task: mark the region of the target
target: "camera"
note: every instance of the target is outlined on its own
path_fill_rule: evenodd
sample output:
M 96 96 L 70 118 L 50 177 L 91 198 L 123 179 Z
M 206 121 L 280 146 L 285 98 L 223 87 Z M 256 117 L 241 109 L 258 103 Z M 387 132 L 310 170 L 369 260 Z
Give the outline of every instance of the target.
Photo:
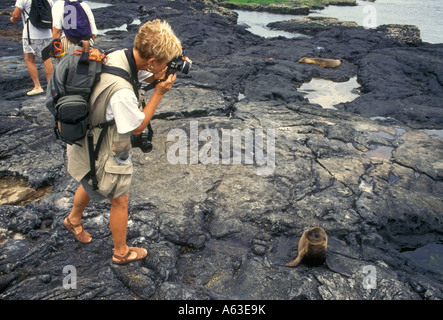
M 188 74 L 192 64 L 184 59 L 183 61 L 184 53 L 174 58 L 167 64 L 166 77 L 165 79 L 161 80 L 158 79 L 151 84 L 143 88 L 144 92 L 153 89 L 157 83 L 165 80 L 170 74 L 174 74 L 177 72 L 181 72 L 185 74 Z M 150 152 L 153 148 L 152 142 L 153 132 L 152 128 L 150 123 L 148 123 L 148 131 L 143 133 L 139 135 L 131 135 L 131 143 L 132 147 L 136 147 L 140 148 L 142 152 L 146 153 Z M 144 105 L 147 103 L 144 101 Z
M 140 148 L 142 152 L 146 153 L 150 152 L 153 148 L 152 142 L 153 132 L 150 122 L 148 125 L 148 129 L 147 133 L 146 131 L 138 135 L 131 135 L 131 143 L 132 147 L 136 147 Z
M 142 134 L 138 135 L 131 135 L 131 141 L 132 147 L 138 147 L 140 148 L 142 152 L 147 153 L 151 151 L 153 147 L 152 144 L 151 139 L 149 139 L 148 134 L 147 132 L 143 132 Z
M 168 66 L 166 73 L 166 77 L 179 71 L 185 74 L 188 74 L 192 64 L 189 62 L 185 60 L 183 60 L 184 54 L 183 52 L 182 55 L 178 56 L 174 58 L 169 62 L 167 66 Z
M 167 69 L 165 73 L 165 78 L 163 79 L 157 79 L 155 80 L 151 83 L 143 88 L 144 92 L 153 89 L 159 83 L 163 81 L 167 80 L 168 76 L 172 74 L 174 74 L 179 71 L 185 74 L 188 74 L 191 67 L 192 63 L 189 62 L 183 59 L 184 56 L 185 58 L 184 51 L 181 55 L 177 56 L 170 61 L 167 65 Z

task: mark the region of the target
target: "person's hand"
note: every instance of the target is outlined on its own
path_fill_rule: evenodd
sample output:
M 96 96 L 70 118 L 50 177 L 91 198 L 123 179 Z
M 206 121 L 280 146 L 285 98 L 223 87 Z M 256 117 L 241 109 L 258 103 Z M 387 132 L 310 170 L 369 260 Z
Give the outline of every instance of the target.
M 176 73 L 172 74 L 170 74 L 166 80 L 160 82 L 156 85 L 154 93 L 156 93 L 160 95 L 163 95 L 169 91 L 174 83 L 177 77 Z M 164 78 L 164 73 L 163 76 Z
M 168 67 L 167 66 L 161 71 L 153 74 L 152 78 L 155 80 L 153 81 L 157 80 L 161 80 L 165 79 L 166 75 L 166 72 Z

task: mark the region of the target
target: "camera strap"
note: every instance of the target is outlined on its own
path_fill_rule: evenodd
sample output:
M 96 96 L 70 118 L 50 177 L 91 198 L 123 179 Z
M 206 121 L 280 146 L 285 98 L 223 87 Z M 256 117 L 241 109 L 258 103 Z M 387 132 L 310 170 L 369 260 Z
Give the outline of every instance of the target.
M 141 86 L 140 82 L 138 80 L 138 73 L 134 56 L 133 55 L 133 48 L 124 49 L 129 65 L 130 69 L 129 73 L 125 70 L 121 68 L 104 64 L 103 64 L 102 68 L 102 72 L 111 74 L 119 76 L 123 78 L 131 84 L 133 88 L 134 93 L 138 98 L 138 91 Z M 116 50 L 112 50 L 106 53 L 108 54 Z

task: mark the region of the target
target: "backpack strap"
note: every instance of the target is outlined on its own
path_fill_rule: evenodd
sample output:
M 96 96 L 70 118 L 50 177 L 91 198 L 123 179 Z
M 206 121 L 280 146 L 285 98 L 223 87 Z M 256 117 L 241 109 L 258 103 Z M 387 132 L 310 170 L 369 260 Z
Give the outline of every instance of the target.
M 131 74 L 131 83 L 133 87 L 134 91 L 135 94 L 138 99 L 138 95 L 139 97 L 138 91 L 140 88 L 140 84 L 137 76 L 138 72 L 135 59 L 133 53 L 133 47 L 131 47 L 127 49 L 126 48 L 125 53 L 129 63 Z
M 99 128 L 102 129 L 97 142 L 97 146 L 95 150 L 94 155 L 95 160 L 99 159 L 98 158 L 99 151 L 99 147 L 109 127 L 115 124 L 115 120 L 114 119 L 109 121 L 95 126 L 95 128 Z
M 138 91 L 141 86 L 138 80 L 137 73 L 137 69 L 135 59 L 133 55 L 133 47 L 124 49 L 130 68 L 130 74 L 125 70 L 121 68 L 104 64 L 103 64 L 102 68 L 102 72 L 112 74 L 123 78 L 129 82 L 132 86 L 135 94 L 138 98 Z M 114 48 L 104 52 L 108 55 L 113 52 L 119 50 L 119 49 Z
M 109 127 L 115 124 L 115 120 L 113 120 L 94 126 L 90 126 L 90 129 L 95 128 L 100 128 L 102 129 L 99 136 L 95 150 L 94 149 L 94 145 L 92 131 L 90 130 L 87 136 L 90 166 L 89 179 L 92 179 L 92 184 L 93 190 L 98 190 L 98 181 L 96 175 L 95 161 L 98 159 L 98 155 L 101 143 Z
M 102 67 L 102 73 L 107 73 L 115 75 L 125 79 L 126 80 L 131 83 L 132 86 L 133 82 L 131 78 L 131 77 L 127 71 L 121 68 L 104 64 Z
M 23 8 L 23 11 L 24 13 L 22 13 L 24 17 L 25 23 L 27 27 L 28 40 L 28 44 L 31 45 L 30 31 L 29 24 L 30 16 L 28 12 Z M 26 13 L 27 17 L 27 19 L 24 14 L 25 13 Z
M 88 147 L 90 166 L 90 172 L 88 173 L 89 177 L 92 181 L 93 190 L 98 190 L 98 181 L 96 176 L 96 172 L 94 154 L 94 149 L 93 136 L 91 131 L 90 130 L 87 136 L 88 146 Z

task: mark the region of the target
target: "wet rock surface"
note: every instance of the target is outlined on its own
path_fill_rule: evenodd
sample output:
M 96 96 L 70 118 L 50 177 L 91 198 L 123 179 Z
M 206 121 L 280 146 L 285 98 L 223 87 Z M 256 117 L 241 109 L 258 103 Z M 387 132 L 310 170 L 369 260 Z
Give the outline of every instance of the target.
M 285 3 L 235 3 L 229 2 L 222 0 L 215 0 L 221 6 L 232 9 L 239 10 L 258 11 L 275 13 L 284 14 L 305 15 L 309 14 L 311 9 L 322 9 L 329 5 L 346 6 L 352 6 L 357 5 L 356 0 L 348 0 L 326 1 L 297 1 Z
M 104 49 L 130 46 L 137 27 L 127 17 L 144 21 L 154 18 L 166 19 L 173 27 L 194 63 L 190 75 L 180 75 L 173 89 L 165 97 L 152 122 L 155 132 L 152 153 L 145 154 L 134 148 L 135 173 L 130 193 L 128 244 L 147 248 L 147 259 L 124 267 L 111 263 L 113 243 L 109 228 L 109 202 L 91 203 L 86 209 L 83 222 L 94 241 L 86 245 L 77 242 L 63 226 L 63 218 L 70 212 L 73 195 L 78 185 L 65 171 L 65 147 L 53 137 L 51 116 L 44 106 L 44 96 L 25 97 L 31 81 L 21 58 L 21 44 L 13 39 L 0 39 L 2 51 L 0 82 L 2 99 L 0 103 L 0 180 L 8 177 L 25 178 L 33 190 L 50 185 L 50 194 L 24 205 L 0 204 L 0 299 L 319 299 L 443 299 L 441 269 L 423 267 L 401 251 L 442 242 L 443 184 L 442 137 L 428 134 L 424 129 L 442 130 L 442 81 L 443 45 L 424 44 L 406 35 L 409 29 L 397 26 L 370 30 L 334 27 L 306 39 L 260 38 L 236 23 L 236 15 L 208 1 L 145 1 L 111 2 L 115 6 L 94 10 L 99 25 L 114 21 L 119 27 L 123 16 L 128 26 L 128 32 L 114 31 L 97 39 L 97 45 Z M 264 151 L 272 151 L 266 143 L 275 129 L 275 166 L 268 175 L 259 175 L 260 163 L 244 163 L 222 163 L 223 150 L 213 145 L 214 163 L 205 163 L 204 152 L 195 164 L 191 162 L 191 135 L 195 127 L 200 136 L 199 151 L 208 146 L 203 129 L 214 129 L 221 141 L 223 132 L 229 129 L 255 133 L 264 129 Z M 357 74 L 362 94 L 354 101 L 335 106 L 338 110 L 324 109 L 310 102 L 296 89 L 314 77 L 344 82 Z M 304 229 L 320 225 L 329 235 L 328 262 L 331 266 L 287 268 L 283 265 L 296 257 L 298 241 Z M 187 163 L 172 165 L 169 151 L 175 146 L 178 137 L 167 138 L 173 129 L 186 134 Z M 331 70 L 297 62 L 303 56 L 342 59 L 342 66 Z M 368 286 L 368 267 L 376 272 L 376 286 Z M 0 24 L 4 30 L 13 30 L 6 18 L 0 15 Z M 71 278 L 73 269 L 76 273 L 76 283 Z M 247 145 L 240 152 L 246 154 Z

